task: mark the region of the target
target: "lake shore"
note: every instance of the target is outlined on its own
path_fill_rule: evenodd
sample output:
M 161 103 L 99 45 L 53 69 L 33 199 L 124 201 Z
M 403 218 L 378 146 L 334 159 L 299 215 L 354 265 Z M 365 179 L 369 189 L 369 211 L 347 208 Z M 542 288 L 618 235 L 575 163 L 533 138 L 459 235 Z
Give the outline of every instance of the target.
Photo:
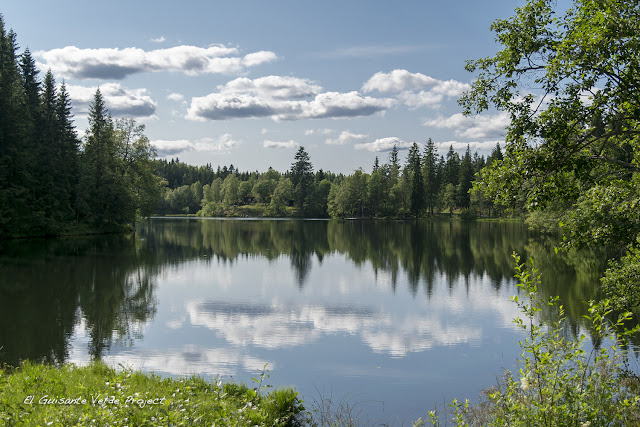
M 265 384 L 265 370 L 255 378 L 253 386 L 217 380 L 211 383 L 197 376 L 178 379 L 163 378 L 156 375 L 128 369 L 117 371 L 100 362 L 81 367 L 69 364 L 58 367 L 27 362 L 19 368 L 6 368 L 0 371 L 0 418 L 5 426 L 18 424 L 26 426 L 53 425 L 223 425 L 255 425 L 264 426 L 299 425 L 298 419 L 304 415 L 304 407 L 298 397 L 298 393 L 291 388 L 279 388 L 265 392 L 270 386 Z

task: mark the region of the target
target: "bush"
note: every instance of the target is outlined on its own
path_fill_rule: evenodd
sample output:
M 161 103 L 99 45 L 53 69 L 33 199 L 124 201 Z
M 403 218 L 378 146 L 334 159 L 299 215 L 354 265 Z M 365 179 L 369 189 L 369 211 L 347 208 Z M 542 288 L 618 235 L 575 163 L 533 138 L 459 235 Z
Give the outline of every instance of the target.
M 477 405 L 472 405 L 467 401 L 463 404 L 455 400 L 448 406 L 456 425 L 527 426 L 619 426 L 640 425 L 639 397 L 636 392 L 638 388 L 638 377 L 623 370 L 623 362 L 626 358 L 623 348 L 625 340 L 639 330 L 638 326 L 630 330 L 624 328 L 624 323 L 631 319 L 629 311 L 619 315 L 615 322 L 610 321 L 613 307 L 608 299 L 596 304 L 590 301 L 589 318 L 593 325 L 591 333 L 594 345 L 588 354 L 583 348 L 587 337 L 583 334 L 576 339 L 567 339 L 563 334 L 564 310 L 557 297 L 544 300 L 539 297 L 538 288 L 540 277 L 531 260 L 531 269 L 525 269 L 525 264 L 520 264 L 520 258 L 514 253 L 516 277 L 519 281 L 518 286 L 524 293 L 524 300 L 515 295 L 512 299 L 520 308 L 525 317 L 513 319 L 517 326 L 527 334 L 527 338 L 519 343 L 523 351 L 518 374 L 507 372 L 497 386 L 489 390 Z M 555 315 L 556 320 L 546 324 L 540 320 L 543 309 Z M 438 414 L 434 411 L 430 411 L 432 425 L 439 425 Z M 427 420 L 420 419 L 414 425 L 426 425 Z

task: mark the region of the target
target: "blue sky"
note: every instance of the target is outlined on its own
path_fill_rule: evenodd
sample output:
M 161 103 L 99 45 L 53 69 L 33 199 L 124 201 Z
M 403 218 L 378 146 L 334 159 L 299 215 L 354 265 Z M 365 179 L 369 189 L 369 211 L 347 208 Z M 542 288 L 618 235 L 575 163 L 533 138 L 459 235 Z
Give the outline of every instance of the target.
M 462 153 L 468 143 L 485 156 L 503 138 L 508 119 L 496 111 L 473 118 L 462 117 L 456 100 L 475 77 L 464 70 L 465 60 L 492 55 L 498 48 L 489 27 L 495 19 L 509 17 L 522 1 L 340 1 L 306 2 L 302 1 L 168 2 L 114 1 L 98 3 L 61 0 L 57 2 L 11 2 L 2 6 L 5 23 L 16 32 L 21 50 L 29 46 L 43 74 L 50 67 L 59 83 L 65 81 L 71 94 L 79 135 L 86 129 L 86 108 L 96 88 L 100 86 L 114 117 L 132 117 L 146 125 L 146 134 L 162 156 L 175 157 L 192 164 L 234 165 L 243 170 L 289 169 L 298 146 L 303 145 L 310 155 L 314 168 L 349 173 L 360 167 L 369 172 L 376 156 L 385 162 L 393 143 L 404 149 L 412 142 L 423 143 L 430 137 L 439 144 L 443 155 L 451 144 Z

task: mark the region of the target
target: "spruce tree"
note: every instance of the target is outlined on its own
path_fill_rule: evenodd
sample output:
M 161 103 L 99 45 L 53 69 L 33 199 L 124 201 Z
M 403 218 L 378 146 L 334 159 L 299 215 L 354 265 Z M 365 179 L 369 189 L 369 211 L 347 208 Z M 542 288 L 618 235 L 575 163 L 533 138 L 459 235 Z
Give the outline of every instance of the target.
M 469 145 L 468 145 L 464 156 L 463 157 L 460 167 L 457 190 L 458 196 L 458 206 L 464 209 L 468 209 L 470 204 L 470 196 L 469 191 L 472 185 L 474 173 L 471 155 Z
M 426 145 L 422 159 L 422 172 L 424 183 L 425 206 L 428 210 L 430 215 L 434 215 L 434 209 L 437 204 L 437 201 L 440 185 L 437 172 L 437 164 L 438 158 L 437 153 L 437 149 L 433 140 L 429 138 Z
M 25 145 L 29 123 L 26 116 L 26 103 L 16 53 L 16 34 L 12 31 L 6 32 L 2 15 L 0 15 L 0 236 L 7 237 L 28 234 L 34 205 L 31 191 L 32 183 L 29 165 L 29 151 Z
M 308 154 L 301 145 L 295 156 L 291 168 L 290 175 L 294 190 L 294 201 L 300 215 L 305 216 L 312 210 L 313 200 L 313 186 L 314 182 L 313 175 L 313 167 Z
M 422 211 L 424 204 L 424 184 L 422 174 L 422 164 L 418 144 L 414 142 L 409 150 L 407 166 L 409 173 L 411 189 L 410 211 L 413 216 L 419 216 Z
M 57 184 L 60 189 L 60 196 L 62 201 L 61 212 L 69 221 L 78 219 L 77 194 L 77 188 L 80 177 L 79 158 L 79 149 L 80 143 L 73 122 L 73 117 L 71 113 L 71 105 L 65 82 L 61 86 L 56 99 L 56 121 L 57 145 L 56 149 L 58 153 L 57 160 L 58 164 L 57 175 Z
M 114 125 L 106 107 L 103 96 L 98 88 L 89 110 L 89 128 L 85 137 L 85 144 L 82 162 L 82 174 L 79 187 L 80 208 L 85 219 L 90 223 L 99 228 L 126 223 L 132 220 L 129 200 L 124 181 L 118 172 L 118 162 L 114 138 Z

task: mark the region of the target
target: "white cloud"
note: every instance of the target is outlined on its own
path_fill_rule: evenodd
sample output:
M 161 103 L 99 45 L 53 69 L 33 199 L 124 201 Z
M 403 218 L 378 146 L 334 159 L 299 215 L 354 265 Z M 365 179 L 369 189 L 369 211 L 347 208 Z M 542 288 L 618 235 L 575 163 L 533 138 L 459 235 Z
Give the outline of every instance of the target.
M 300 144 L 292 140 L 286 141 L 287 142 L 273 141 L 265 140 L 263 144 L 265 148 L 297 148 L 301 145 Z
M 150 41 L 156 43 L 162 43 L 167 40 L 166 39 L 164 36 L 162 36 L 155 38 L 151 38 Z
M 235 146 L 240 143 L 240 141 L 234 140 L 230 134 L 226 133 L 216 138 L 202 138 L 195 141 L 184 140 L 155 140 L 150 143 L 156 148 L 159 157 L 172 156 L 180 153 L 193 151 L 204 152 L 227 152 Z
M 263 135 L 267 134 L 269 131 L 268 129 L 264 128 L 262 128 L 261 133 Z
M 436 85 L 440 81 L 420 73 L 412 73 L 406 70 L 396 69 L 389 73 L 379 72 L 375 74 L 363 85 L 362 90 L 366 93 L 376 91 L 384 93 L 397 92 L 408 90 L 420 89 Z
M 433 87 L 432 92 L 444 95 L 450 97 L 455 97 L 459 96 L 466 91 L 471 90 L 471 85 L 467 83 L 463 83 L 452 79 L 445 81 L 438 81 L 437 86 Z
M 115 117 L 122 117 L 151 118 L 155 117 L 155 112 L 157 104 L 151 97 L 147 89 L 131 89 L 124 87 L 117 83 L 109 83 L 99 86 L 100 91 L 104 98 L 106 106 L 110 112 Z M 88 87 L 72 85 L 68 85 L 67 88 L 74 108 L 79 115 L 86 115 L 90 105 L 93 101 L 97 87 Z
M 263 51 L 248 54 L 243 57 L 237 56 L 238 49 L 221 45 L 213 45 L 207 48 L 202 48 L 194 46 L 183 45 L 170 48 L 147 51 L 135 47 L 121 49 L 117 48 L 81 49 L 74 46 L 68 46 L 63 48 L 37 52 L 36 56 L 43 59 L 44 63 L 38 64 L 41 69 L 51 69 L 55 75 L 70 78 L 122 79 L 129 75 L 139 73 L 164 71 L 183 72 L 190 75 L 224 73 L 236 73 L 241 72 L 247 67 L 251 67 L 274 60 L 278 57 L 272 52 Z
M 384 137 L 386 138 L 381 138 L 369 143 L 364 143 L 356 144 L 353 148 L 360 150 L 366 150 L 376 152 L 391 151 L 394 146 L 399 150 L 409 149 L 412 144 L 404 141 L 397 137 Z
M 305 135 L 321 134 L 322 135 L 330 135 L 336 132 L 334 129 L 325 128 L 323 129 L 311 129 L 305 130 Z
M 366 116 L 385 111 L 394 105 L 395 101 L 388 98 L 378 98 L 366 97 L 354 91 L 346 93 L 328 92 L 317 94 L 312 101 L 276 99 L 272 97 L 256 96 L 245 93 L 237 93 L 224 91 L 219 93 L 213 93 L 203 97 L 193 97 L 187 115 L 188 119 L 201 121 L 212 120 L 223 120 L 233 118 L 270 118 L 276 121 L 322 118 L 337 118 Z
M 326 144 L 333 145 L 343 145 L 352 142 L 356 142 L 365 140 L 369 136 L 362 134 L 355 134 L 348 131 L 344 131 L 336 138 L 327 138 L 325 141 Z
M 424 106 L 437 107 L 443 101 L 444 97 L 442 94 L 431 91 L 421 91 L 416 93 L 409 91 L 403 91 L 398 95 L 398 99 L 404 104 L 411 108 L 418 108 Z
M 238 78 L 218 87 L 221 93 L 242 94 L 250 94 L 271 99 L 301 99 L 316 95 L 322 90 L 322 87 L 309 80 L 292 77 L 284 77 L 271 75 L 252 80 L 248 78 Z
M 263 63 L 266 63 L 274 61 L 278 58 L 274 52 L 268 51 L 260 51 L 245 55 L 242 61 L 243 65 L 247 67 L 251 67 L 259 65 Z
M 184 97 L 182 94 L 176 93 L 172 93 L 167 96 L 167 99 L 172 100 L 170 101 L 180 102 L 184 101 Z
M 410 108 L 418 108 L 424 106 L 428 106 L 433 108 L 437 108 L 445 97 L 456 97 L 461 95 L 465 91 L 471 89 L 469 84 L 452 80 L 442 81 L 420 73 L 412 73 L 406 70 L 396 69 L 389 73 L 378 72 L 365 83 L 362 88 L 363 92 L 367 93 L 377 91 L 383 93 L 399 92 L 398 99 Z
M 503 112 L 493 115 L 486 115 L 466 116 L 461 113 L 457 113 L 449 117 L 439 117 L 435 119 L 428 120 L 424 122 L 424 126 L 432 126 L 438 128 L 453 129 L 456 136 L 467 138 L 480 139 L 490 138 L 497 139 L 505 136 L 506 132 L 506 128 L 510 123 L 509 113 Z

